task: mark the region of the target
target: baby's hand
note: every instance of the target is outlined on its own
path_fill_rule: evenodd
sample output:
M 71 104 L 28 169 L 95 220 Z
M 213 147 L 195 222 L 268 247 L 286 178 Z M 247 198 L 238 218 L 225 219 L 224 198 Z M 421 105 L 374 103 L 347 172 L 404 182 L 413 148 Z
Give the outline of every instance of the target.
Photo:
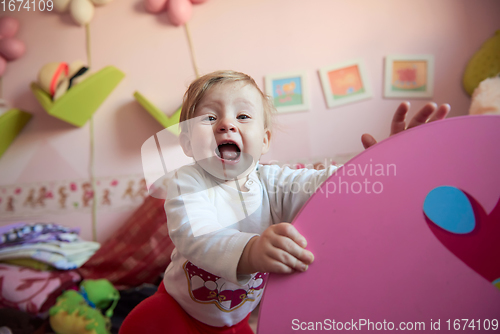
M 240 259 L 237 270 L 239 274 L 248 274 L 258 272 L 268 272 L 284 274 L 291 273 L 295 271 L 307 271 L 308 265 L 313 262 L 314 258 L 313 254 L 309 251 L 305 249 L 307 243 L 304 237 L 298 232 L 294 226 L 288 223 L 280 223 L 269 227 L 259 236 L 252 238 L 247 244 Z
M 450 111 L 450 105 L 444 104 L 438 107 L 434 102 L 428 103 L 416 113 L 407 126 L 405 120 L 406 114 L 408 113 L 410 106 L 409 102 L 402 102 L 397 109 L 392 119 L 390 136 L 394 135 L 407 129 L 421 125 L 430 122 L 444 119 Z M 363 134 L 361 140 L 364 147 L 366 149 L 376 144 L 377 142 L 370 134 Z

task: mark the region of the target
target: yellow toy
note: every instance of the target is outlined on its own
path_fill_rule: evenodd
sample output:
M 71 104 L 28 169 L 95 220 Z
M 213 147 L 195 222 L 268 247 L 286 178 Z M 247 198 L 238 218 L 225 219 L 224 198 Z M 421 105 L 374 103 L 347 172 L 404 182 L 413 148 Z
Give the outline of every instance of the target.
M 81 295 L 77 292 L 73 290 L 68 290 L 58 297 L 56 305 L 51 308 L 49 312 L 50 316 L 50 324 L 55 333 L 60 334 L 109 334 L 108 327 L 109 320 L 108 322 L 100 311 L 89 306 Z
M 52 328 L 56 334 L 109 334 L 110 320 L 119 297 L 119 293 L 110 282 L 104 279 L 98 280 L 84 280 L 80 285 L 80 292 L 73 290 L 67 290 L 60 296 L 57 299 L 56 305 L 49 310 L 49 321 Z M 107 308 L 106 317 L 100 312 Z
M 497 30 L 494 36 L 488 39 L 473 56 L 467 65 L 465 71 L 463 78 L 463 86 L 467 93 L 472 96 L 473 92 L 483 80 L 497 76 L 500 72 L 500 30 Z

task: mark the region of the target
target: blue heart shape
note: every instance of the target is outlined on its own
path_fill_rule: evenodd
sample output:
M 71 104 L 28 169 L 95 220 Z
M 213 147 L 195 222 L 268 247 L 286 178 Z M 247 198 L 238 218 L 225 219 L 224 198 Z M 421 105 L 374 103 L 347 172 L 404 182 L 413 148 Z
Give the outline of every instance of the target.
M 424 212 L 431 221 L 442 228 L 450 232 L 458 234 L 465 234 L 474 230 L 476 222 L 473 210 L 470 202 L 466 195 L 458 188 L 450 186 L 440 186 L 430 191 L 426 196 L 423 207 Z

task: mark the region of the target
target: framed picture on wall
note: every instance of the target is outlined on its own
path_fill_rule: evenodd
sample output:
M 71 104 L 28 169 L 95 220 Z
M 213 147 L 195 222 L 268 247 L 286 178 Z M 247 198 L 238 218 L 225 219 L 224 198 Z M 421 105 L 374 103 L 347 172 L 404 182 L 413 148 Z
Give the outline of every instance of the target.
M 319 73 L 327 105 L 330 108 L 357 101 L 370 98 L 372 97 L 372 92 L 363 60 L 359 59 L 356 59 L 324 67 L 319 70 Z
M 385 64 L 384 96 L 391 98 L 429 98 L 433 96 L 434 76 L 434 55 L 390 55 L 386 57 Z
M 292 72 L 266 75 L 265 80 L 265 84 L 266 94 L 270 96 L 278 113 L 294 112 L 299 111 L 305 111 L 309 109 L 309 99 L 307 77 L 306 73 L 302 71 L 297 72 Z

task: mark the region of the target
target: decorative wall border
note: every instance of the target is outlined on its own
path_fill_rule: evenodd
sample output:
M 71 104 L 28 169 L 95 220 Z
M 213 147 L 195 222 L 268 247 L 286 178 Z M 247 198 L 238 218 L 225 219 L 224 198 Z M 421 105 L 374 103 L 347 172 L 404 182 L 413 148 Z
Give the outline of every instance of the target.
M 14 218 L 30 217 L 51 214 L 64 214 L 78 212 L 91 212 L 94 198 L 90 180 L 81 179 L 77 180 L 51 181 L 26 184 L 0 186 L 0 220 L 10 220 Z M 116 211 L 132 209 L 139 206 L 148 195 L 145 180 L 143 174 L 96 178 L 97 211 Z

